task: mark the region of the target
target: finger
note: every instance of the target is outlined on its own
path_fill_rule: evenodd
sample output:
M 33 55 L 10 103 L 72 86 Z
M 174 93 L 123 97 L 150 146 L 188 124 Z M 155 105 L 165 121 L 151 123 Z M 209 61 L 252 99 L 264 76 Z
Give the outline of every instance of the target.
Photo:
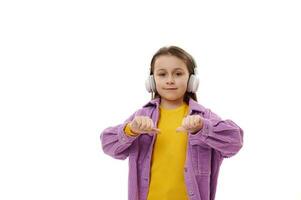
M 195 127 L 195 116 L 191 116 L 191 117 L 189 121 L 189 127 L 191 128 Z
M 188 116 L 185 120 L 184 125 L 181 126 L 185 129 L 186 132 L 192 131 L 194 127 L 194 117 L 192 116 Z
M 136 123 L 136 127 L 134 128 L 140 129 L 141 125 L 141 119 L 142 118 L 138 117 L 135 119 Z
M 175 130 L 178 132 L 187 132 L 187 131 L 184 127 L 180 126 L 182 127 L 179 127 Z
M 160 133 L 161 131 L 161 130 L 155 127 L 152 119 L 149 118 L 149 120 L 151 124 L 151 129 L 157 133 Z
M 147 130 L 147 121 L 146 117 L 142 116 L 141 119 L 141 123 L 140 130 Z
M 157 129 L 152 129 L 150 130 L 146 131 L 148 132 L 143 132 L 145 133 L 152 136 L 159 133 Z
M 151 130 L 158 134 L 159 133 L 161 133 L 161 130 L 157 128 L 152 128 Z
M 131 128 L 135 128 L 138 127 L 138 123 L 136 119 L 134 119 L 131 123 L 130 121 L 130 126 Z
M 201 125 L 201 121 L 202 123 L 201 118 L 201 117 L 197 115 L 196 118 L 196 126 L 197 126 Z
M 149 126 L 147 130 L 148 130 L 153 133 L 159 133 L 160 131 L 161 130 L 155 127 L 154 126 L 152 120 L 150 120 L 152 119 L 148 120 Z
M 190 126 L 189 123 L 190 117 L 189 116 L 185 118 L 184 123 L 182 126 L 184 129 L 188 130 Z
M 197 115 L 192 115 L 190 118 L 189 123 L 189 127 L 190 129 L 195 127 L 197 124 Z
M 146 130 L 151 130 L 153 126 L 152 127 L 152 123 L 151 120 L 147 118 L 146 121 L 147 125 Z
M 192 120 L 192 126 L 195 127 L 198 125 L 198 120 L 199 120 L 197 115 L 194 115 L 193 119 Z

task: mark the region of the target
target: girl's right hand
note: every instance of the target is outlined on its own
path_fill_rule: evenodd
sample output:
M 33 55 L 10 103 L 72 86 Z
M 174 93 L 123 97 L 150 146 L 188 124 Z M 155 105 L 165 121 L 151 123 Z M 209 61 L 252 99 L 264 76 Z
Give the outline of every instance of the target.
M 147 116 L 135 116 L 135 118 L 130 122 L 129 123 L 130 128 L 133 133 L 138 135 L 142 133 L 151 133 L 151 134 L 155 133 L 159 133 L 160 131 L 160 129 L 155 128 L 152 119 Z

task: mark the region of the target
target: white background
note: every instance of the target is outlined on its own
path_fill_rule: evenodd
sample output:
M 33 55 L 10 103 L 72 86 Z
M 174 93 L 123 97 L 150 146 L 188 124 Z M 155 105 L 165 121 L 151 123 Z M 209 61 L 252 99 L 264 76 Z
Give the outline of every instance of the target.
M 213 1 L 135 1 L 131 0 L 125 1 L 14 1 L 0 2 L 0 173 L 0 200 L 6 200 L 33 199 L 31 200 L 76 199 L 98 200 L 100 199 L 127 200 L 128 160 L 116 160 L 103 153 L 99 138 L 101 131 L 107 127 L 121 123 L 131 114 L 151 99 L 151 95 L 145 91 L 144 83 L 152 55 L 161 47 L 167 45 L 177 45 L 189 52 L 196 59 L 200 80 L 200 86 L 197 94 L 199 102 L 222 117 L 231 119 L 244 129 L 244 147 L 237 155 L 223 162 L 220 173 L 216 199 L 246 200 L 263 199 L 301 199 L 300 178 L 300 112 L 301 22 L 300 2 L 291 0 Z

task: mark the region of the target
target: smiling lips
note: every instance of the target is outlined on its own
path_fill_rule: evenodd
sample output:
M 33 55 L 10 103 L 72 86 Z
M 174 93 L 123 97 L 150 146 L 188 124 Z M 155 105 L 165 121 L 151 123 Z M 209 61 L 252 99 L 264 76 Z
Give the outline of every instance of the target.
M 166 88 L 166 90 L 176 90 L 178 88 Z

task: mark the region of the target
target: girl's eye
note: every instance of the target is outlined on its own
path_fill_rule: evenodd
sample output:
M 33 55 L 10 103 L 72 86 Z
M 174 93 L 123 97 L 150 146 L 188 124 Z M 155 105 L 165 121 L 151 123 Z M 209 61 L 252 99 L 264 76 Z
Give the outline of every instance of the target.
M 181 76 L 183 74 L 181 73 L 176 73 L 177 76 Z M 157 74 L 160 76 L 165 76 L 165 74 Z

